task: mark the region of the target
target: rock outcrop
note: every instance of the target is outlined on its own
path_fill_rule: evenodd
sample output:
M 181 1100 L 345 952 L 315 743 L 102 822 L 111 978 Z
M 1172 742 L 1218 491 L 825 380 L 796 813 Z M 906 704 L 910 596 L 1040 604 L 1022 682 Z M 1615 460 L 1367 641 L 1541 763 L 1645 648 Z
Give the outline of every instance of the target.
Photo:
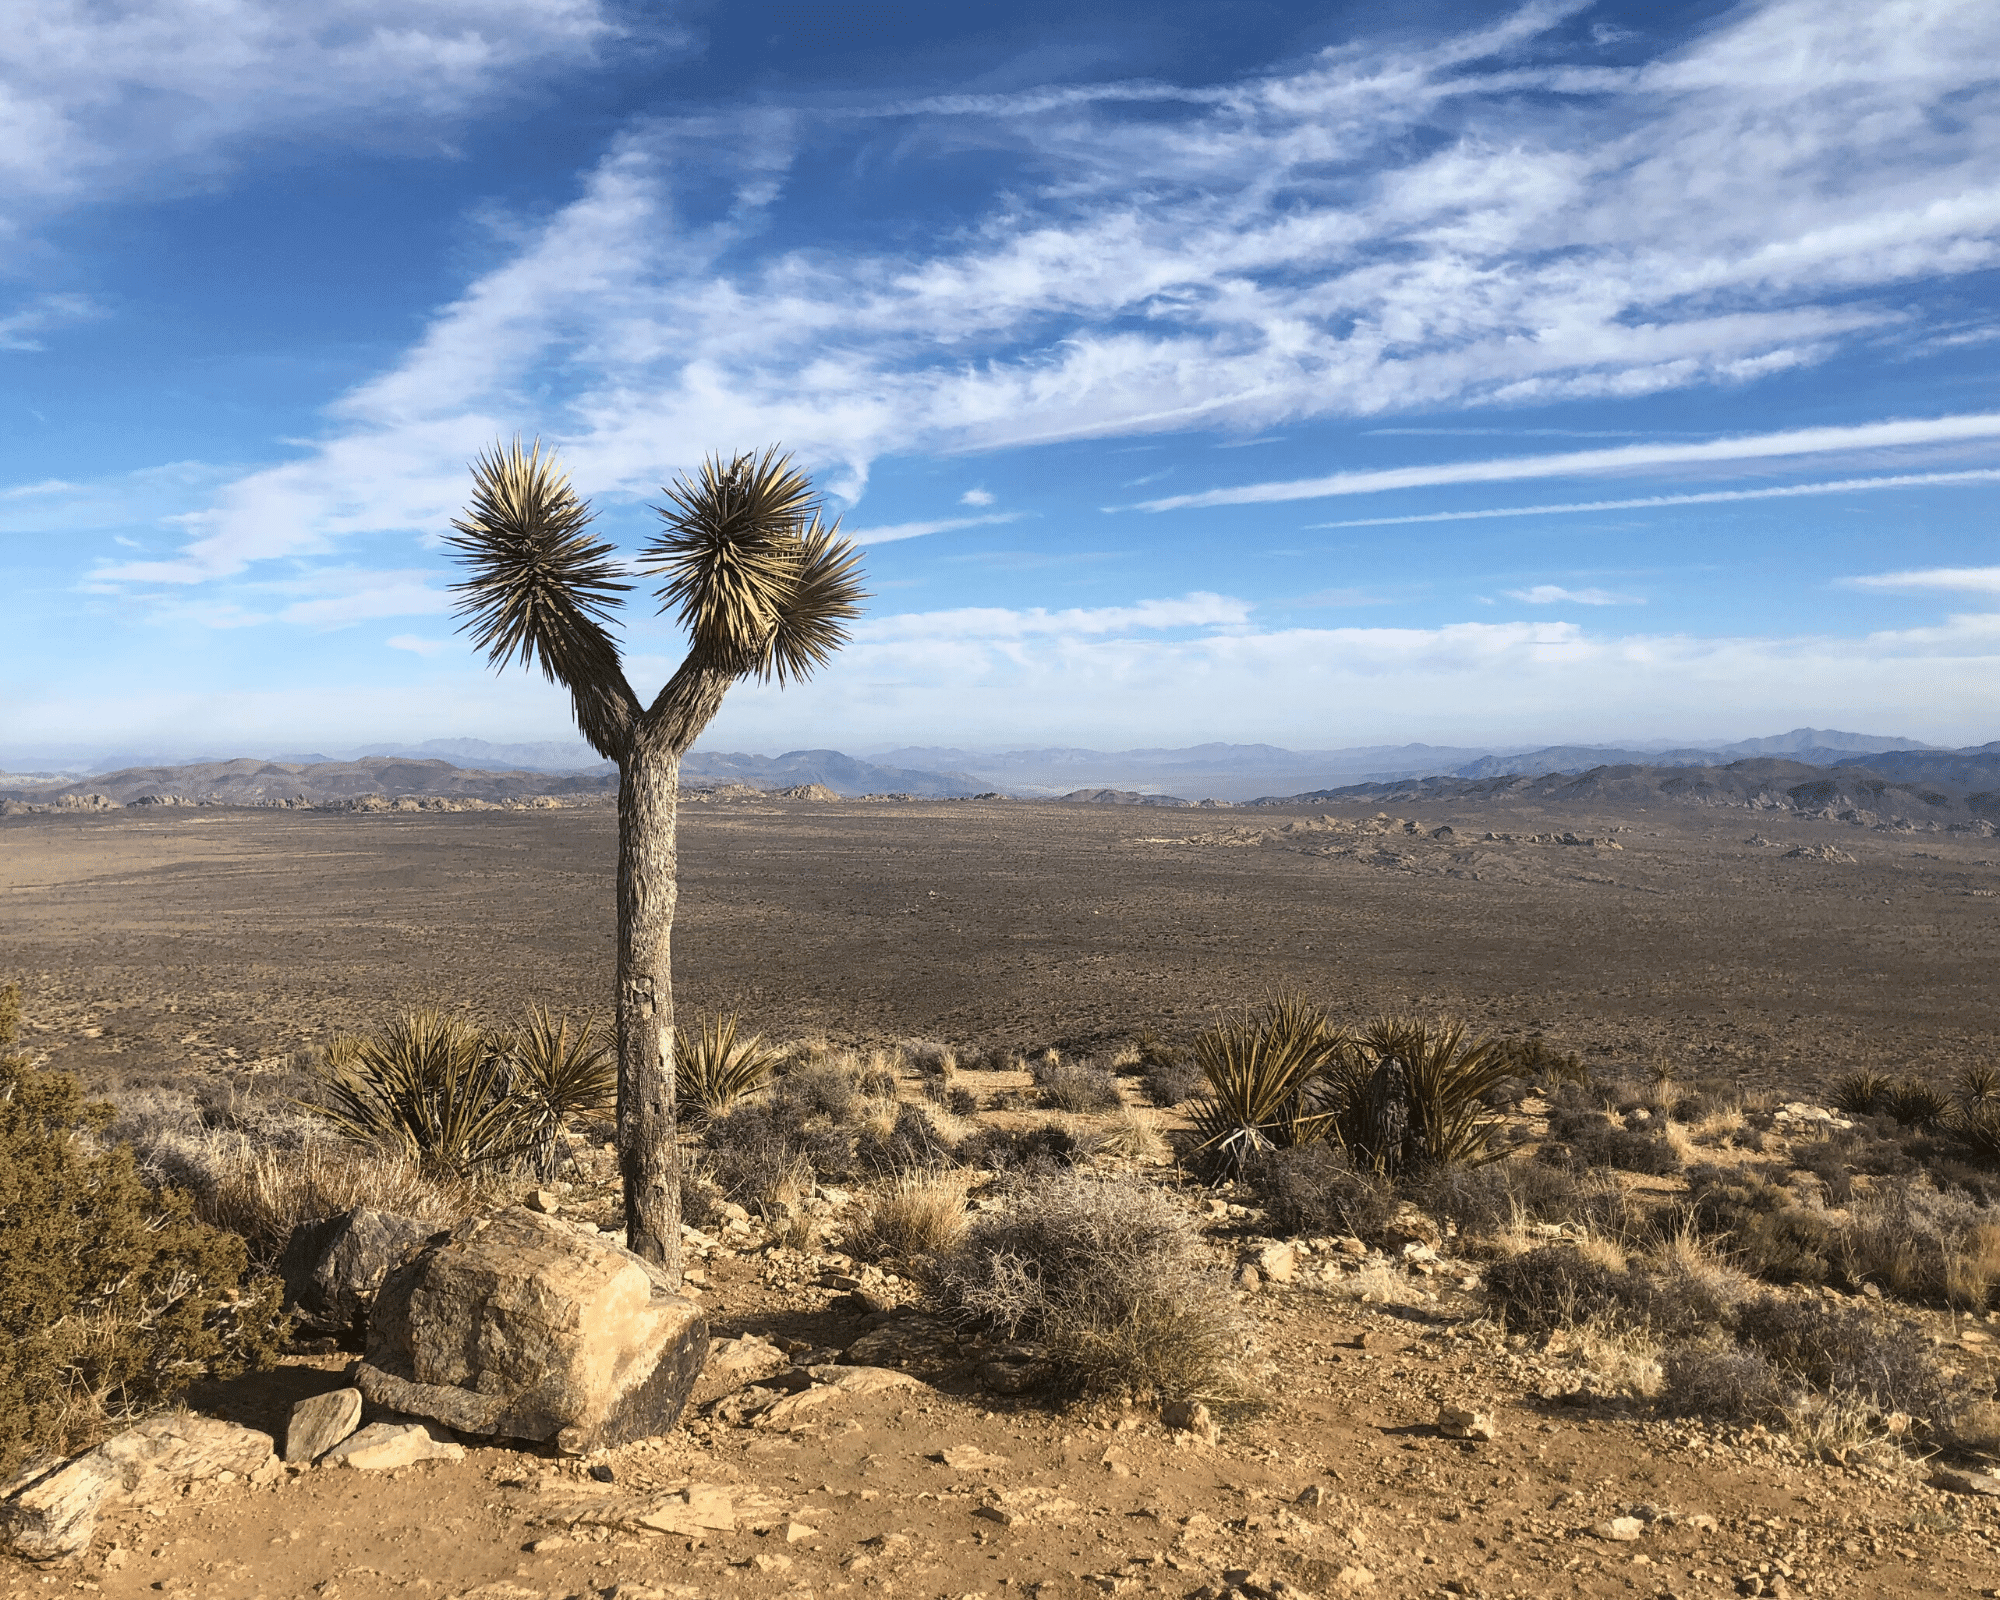
M 642 1259 L 603 1237 L 583 1235 L 557 1220 L 517 1207 L 461 1224 L 388 1274 L 369 1318 L 368 1354 L 355 1379 L 369 1402 L 384 1409 L 434 1419 L 459 1432 L 549 1442 L 572 1454 L 664 1433 L 674 1426 L 708 1354 L 708 1330 L 697 1305 L 671 1290 Z

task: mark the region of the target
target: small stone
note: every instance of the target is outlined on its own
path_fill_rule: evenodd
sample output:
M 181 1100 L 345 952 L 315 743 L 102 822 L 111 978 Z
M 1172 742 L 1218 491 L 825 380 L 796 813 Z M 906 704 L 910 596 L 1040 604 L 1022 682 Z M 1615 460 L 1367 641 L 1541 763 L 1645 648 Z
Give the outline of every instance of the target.
M 779 1572 L 789 1570 L 793 1564 L 792 1558 L 782 1554 L 760 1552 L 752 1558 L 752 1564 L 762 1573 Z
M 784 1524 L 782 1528 L 783 1537 L 788 1544 L 795 1543 L 808 1539 L 815 1539 L 821 1536 L 819 1529 L 793 1521 Z
M 1234 1279 L 1235 1287 L 1247 1293 L 1255 1293 L 1260 1289 L 1263 1280 L 1256 1265 L 1246 1263 L 1239 1268 Z
M 1275 1243 L 1261 1248 L 1255 1259 L 1255 1266 L 1264 1278 L 1274 1283 L 1291 1283 L 1296 1276 L 1297 1252 L 1290 1244 Z
M 1335 1584 L 1341 1588 L 1350 1592 L 1358 1591 L 1372 1587 L 1376 1580 L 1374 1573 L 1365 1567 L 1357 1565 L 1349 1565 L 1339 1568 L 1334 1577 Z
M 553 1191 L 545 1188 L 540 1188 L 533 1191 L 525 1202 L 529 1209 L 542 1214 L 549 1215 L 555 1214 L 559 1208 L 560 1202 L 559 1196 Z
M 1497 1436 L 1497 1427 L 1490 1413 L 1462 1407 L 1446 1406 L 1441 1409 L 1437 1421 L 1438 1430 L 1446 1437 L 1485 1442 L 1493 1441 Z
M 363 1400 L 360 1389 L 350 1387 L 331 1391 L 299 1401 L 293 1406 L 285 1435 L 284 1461 L 294 1463 L 310 1463 L 353 1434 L 360 1424 Z
M 1629 1542 L 1638 1540 L 1643 1534 L 1644 1524 L 1639 1518 L 1631 1516 L 1620 1516 L 1595 1524 L 1591 1531 L 1599 1539 L 1616 1542 Z
M 1294 1504 L 1310 1509 L 1320 1509 L 1330 1502 L 1331 1495 L 1323 1485 L 1313 1484 L 1301 1491 L 1294 1499 Z
M 1021 1519 L 1018 1513 L 1008 1507 L 997 1505 L 989 1505 L 976 1508 L 972 1514 L 976 1517 L 995 1523 L 1003 1527 L 1012 1527 L 1017 1525 Z
M 615 1482 L 615 1472 L 612 1466 L 607 1463 L 592 1464 L 588 1470 L 589 1477 L 594 1481 L 607 1484 Z
M 362 1429 L 337 1445 L 321 1459 L 327 1465 L 362 1470 L 387 1470 L 433 1459 L 461 1460 L 465 1453 L 462 1446 L 434 1438 L 429 1429 L 421 1424 L 374 1423 Z
M 1009 1462 L 1007 1457 L 990 1454 L 974 1445 L 948 1447 L 933 1455 L 932 1459 L 958 1471 L 974 1470 L 1004 1466 Z
M 552 1534 L 535 1539 L 524 1547 L 530 1554 L 546 1554 L 567 1546 L 572 1541 L 564 1534 Z
M 2000 1476 L 1976 1471 L 1965 1471 L 1947 1468 L 1939 1470 L 1933 1477 L 1933 1482 L 1937 1487 L 1965 1495 L 2000 1498 Z
M 1162 1422 L 1170 1431 L 1190 1434 L 1200 1442 L 1215 1443 L 1220 1439 L 1221 1431 L 1204 1403 L 1194 1401 L 1181 1400 L 1170 1402 L 1163 1406 L 1160 1413 Z

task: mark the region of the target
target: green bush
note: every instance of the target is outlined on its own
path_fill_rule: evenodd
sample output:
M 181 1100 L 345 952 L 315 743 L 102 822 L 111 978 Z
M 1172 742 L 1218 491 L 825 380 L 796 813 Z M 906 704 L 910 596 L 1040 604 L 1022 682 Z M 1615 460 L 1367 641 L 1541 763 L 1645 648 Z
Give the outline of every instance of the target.
M 248 1255 L 244 1240 L 195 1221 L 190 1198 L 177 1190 L 151 1191 L 137 1174 L 129 1147 L 100 1148 L 95 1135 L 109 1120 L 110 1108 L 86 1103 L 74 1078 L 33 1068 L 12 1048 L 19 1016 L 18 989 L 0 990 L 0 1479 L 29 1460 L 81 1447 L 108 1424 L 171 1402 L 193 1379 L 270 1365 L 287 1332 L 278 1283 L 268 1278 L 244 1284 Z
M 1195 1041 L 1195 1059 L 1208 1083 L 1208 1093 L 1191 1108 L 1194 1139 L 1188 1157 L 1206 1175 L 1234 1178 L 1254 1156 L 1270 1150 L 1312 1143 L 1329 1136 L 1332 1114 L 1314 1102 L 1314 1091 L 1345 1042 L 1320 1009 L 1292 997 L 1280 996 L 1258 1013 L 1212 1027 Z
M 1443 1167 L 1481 1164 L 1505 1153 L 1492 1142 L 1498 1123 L 1489 1113 L 1485 1100 L 1511 1076 L 1504 1055 L 1491 1040 L 1470 1040 L 1462 1022 L 1389 1017 L 1378 1019 L 1336 1053 L 1320 1098 L 1332 1108 L 1332 1134 L 1358 1163 L 1396 1179 Z
M 761 1035 L 739 1037 L 739 1019 L 735 1014 L 713 1018 L 692 1033 L 677 1026 L 674 1031 L 676 1103 L 680 1117 L 694 1125 L 725 1114 L 764 1085 L 781 1059 L 780 1052 L 766 1046 Z M 807 1067 L 791 1076 L 839 1071 L 835 1068 Z

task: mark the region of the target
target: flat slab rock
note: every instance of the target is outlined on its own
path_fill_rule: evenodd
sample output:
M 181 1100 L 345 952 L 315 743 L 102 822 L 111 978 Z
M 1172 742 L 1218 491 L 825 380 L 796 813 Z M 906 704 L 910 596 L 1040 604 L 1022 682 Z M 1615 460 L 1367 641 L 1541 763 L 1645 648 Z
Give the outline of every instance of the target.
M 367 1470 L 387 1470 L 433 1459 L 456 1460 L 464 1458 L 464 1446 L 438 1437 L 434 1428 L 421 1423 L 376 1422 L 363 1428 L 340 1441 L 320 1458 L 322 1466 Z
M 0 1542 L 17 1554 L 36 1561 L 56 1560 L 87 1549 L 104 1509 L 118 1505 L 142 1505 L 174 1493 L 190 1482 L 230 1476 L 268 1482 L 280 1472 L 270 1435 L 230 1423 L 196 1416 L 171 1414 L 148 1420 L 40 1476 L 0 1505 Z
M 552 1442 L 571 1454 L 664 1434 L 675 1425 L 709 1351 L 708 1328 L 696 1303 L 671 1291 L 642 1259 L 604 1237 L 581 1235 L 557 1220 L 517 1207 L 461 1224 L 388 1273 L 371 1310 L 367 1358 L 357 1367 L 356 1384 L 377 1407 L 439 1421 L 459 1433 Z

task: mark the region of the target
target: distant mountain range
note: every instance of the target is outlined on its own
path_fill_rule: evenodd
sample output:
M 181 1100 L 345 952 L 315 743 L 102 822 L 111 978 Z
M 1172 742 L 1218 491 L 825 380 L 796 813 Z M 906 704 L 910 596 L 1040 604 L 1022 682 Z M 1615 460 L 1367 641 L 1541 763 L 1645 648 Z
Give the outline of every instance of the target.
M 774 756 L 697 749 L 684 761 L 683 777 L 693 785 L 739 783 L 768 790 L 817 784 L 846 797 L 886 792 L 937 799 L 996 792 L 1031 798 L 1132 796 L 1126 803 L 1208 799 L 1241 803 L 1271 797 L 1299 797 L 1432 780 L 1474 781 L 1582 773 L 1601 768 L 1713 769 L 1748 759 L 1782 759 L 1817 767 L 1862 763 L 1899 781 L 1979 786 L 1991 746 L 1945 751 L 1905 738 L 1801 727 L 1786 734 L 1705 746 L 1678 747 L 1662 742 L 1609 746 L 1565 745 L 1523 750 L 1405 744 L 1300 751 L 1264 744 L 1224 744 L 1105 751 L 1064 747 L 994 751 L 947 747 L 899 747 L 862 759 L 831 749 L 797 750 Z M 355 751 L 294 753 L 267 760 L 137 761 L 0 779 L 0 797 L 26 798 L 61 783 L 129 800 L 143 790 L 178 792 L 212 786 L 249 801 L 286 789 L 323 799 L 361 793 L 472 794 L 453 773 L 476 775 L 484 798 L 615 789 L 615 769 L 579 741 L 500 744 L 474 739 L 439 739 L 416 745 L 377 745 Z

